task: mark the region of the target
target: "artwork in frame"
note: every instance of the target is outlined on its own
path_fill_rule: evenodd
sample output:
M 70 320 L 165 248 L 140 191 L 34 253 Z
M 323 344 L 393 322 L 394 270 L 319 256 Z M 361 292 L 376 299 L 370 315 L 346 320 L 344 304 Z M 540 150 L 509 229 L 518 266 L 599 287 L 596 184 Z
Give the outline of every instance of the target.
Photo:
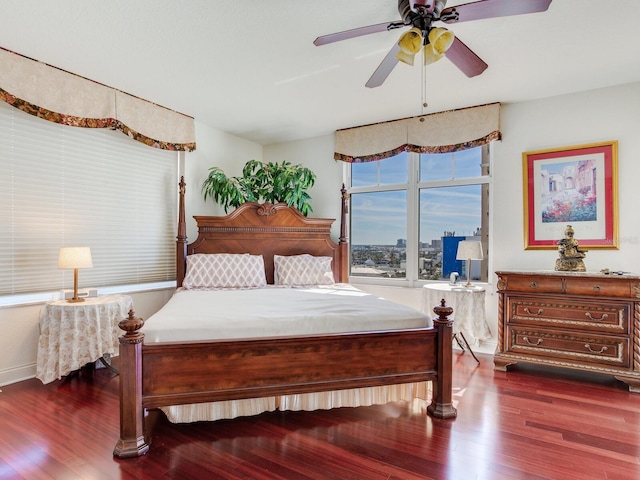
M 557 241 L 562 238 L 567 225 L 572 225 L 576 238 L 583 249 L 618 249 L 617 140 L 602 143 L 598 143 L 527 152 L 523 152 L 524 210 L 524 227 L 525 249 L 557 249 Z

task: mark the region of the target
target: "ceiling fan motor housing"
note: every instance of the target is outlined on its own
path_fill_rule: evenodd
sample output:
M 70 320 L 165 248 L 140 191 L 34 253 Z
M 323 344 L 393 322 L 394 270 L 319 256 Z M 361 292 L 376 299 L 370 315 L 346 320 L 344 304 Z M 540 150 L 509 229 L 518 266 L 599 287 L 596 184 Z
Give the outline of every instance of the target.
M 398 0 L 398 11 L 405 25 L 411 25 L 422 31 L 425 44 L 428 44 L 428 34 L 432 27 L 432 22 L 439 20 L 441 11 L 445 8 L 446 0 Z
M 421 15 L 425 15 L 426 13 L 430 13 L 434 11 L 435 4 L 434 0 L 410 0 L 410 7 L 412 11 Z
M 401 17 L 405 22 L 407 24 L 411 24 L 415 15 L 422 17 L 430 16 L 434 20 L 439 19 L 440 13 L 446 6 L 446 0 L 398 0 L 398 10 Z

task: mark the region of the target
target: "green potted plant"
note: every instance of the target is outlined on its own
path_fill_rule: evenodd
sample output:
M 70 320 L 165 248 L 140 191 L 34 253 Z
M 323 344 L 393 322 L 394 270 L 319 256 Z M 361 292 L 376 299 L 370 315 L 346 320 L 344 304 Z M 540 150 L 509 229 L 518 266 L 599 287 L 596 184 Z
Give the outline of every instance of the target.
M 210 167 L 209 173 L 202 186 L 202 191 L 205 201 L 209 198 L 223 207 L 226 213 L 230 207 L 235 208 L 246 202 L 252 202 L 285 203 L 298 209 L 306 217 L 312 210 L 310 203 L 311 197 L 306 191 L 315 184 L 316 175 L 309 169 L 299 164 L 292 164 L 286 161 L 265 163 L 255 160 L 250 160 L 245 165 L 242 172 L 242 176 L 228 178 L 220 167 Z

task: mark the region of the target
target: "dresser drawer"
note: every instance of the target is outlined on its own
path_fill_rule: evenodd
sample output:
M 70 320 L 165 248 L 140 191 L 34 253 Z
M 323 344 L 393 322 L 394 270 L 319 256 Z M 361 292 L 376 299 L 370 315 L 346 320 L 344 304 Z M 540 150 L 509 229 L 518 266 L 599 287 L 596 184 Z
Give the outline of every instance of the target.
M 508 276 L 504 288 L 505 290 L 529 293 L 555 293 L 562 294 L 564 289 L 563 282 L 563 278 L 559 276 L 546 276 L 546 277 L 531 275 L 532 276 L 523 275 L 521 276 Z
M 635 298 L 634 287 L 634 282 L 630 279 L 622 277 L 617 277 L 607 276 L 582 278 L 568 276 L 565 281 L 565 293 L 575 295 L 585 295 L 599 297 L 612 297 Z
M 507 297 L 507 316 L 505 320 L 509 324 L 517 324 L 587 331 L 608 334 L 628 335 L 630 331 L 630 317 L 632 313 L 632 303 L 609 301 L 611 302 L 595 302 L 588 300 L 565 300 L 564 298 L 551 296 L 539 298 L 530 296 L 520 296 L 515 295 Z
M 507 352 L 514 354 L 521 354 L 576 363 L 606 365 L 624 368 L 630 367 L 630 341 L 628 337 L 609 336 L 585 333 L 563 332 L 544 329 L 533 329 L 510 326 L 507 329 Z

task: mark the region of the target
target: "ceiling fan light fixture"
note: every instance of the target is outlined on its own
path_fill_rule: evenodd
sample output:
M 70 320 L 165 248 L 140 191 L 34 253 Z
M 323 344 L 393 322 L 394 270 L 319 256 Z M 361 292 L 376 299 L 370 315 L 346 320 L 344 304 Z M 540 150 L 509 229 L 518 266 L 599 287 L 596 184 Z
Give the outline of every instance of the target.
M 444 53 L 437 53 L 431 44 L 429 44 L 424 46 L 423 53 L 424 65 L 428 65 L 434 63 L 444 57 Z
M 402 34 L 398 42 L 399 50 L 394 57 L 401 62 L 409 65 L 413 65 L 415 55 L 419 52 L 422 47 L 423 39 L 421 30 L 415 27 Z
M 429 43 L 432 47 L 433 51 L 437 54 L 443 54 L 450 48 L 454 41 L 455 35 L 450 31 L 445 28 L 437 27 L 431 29 L 428 34 Z

